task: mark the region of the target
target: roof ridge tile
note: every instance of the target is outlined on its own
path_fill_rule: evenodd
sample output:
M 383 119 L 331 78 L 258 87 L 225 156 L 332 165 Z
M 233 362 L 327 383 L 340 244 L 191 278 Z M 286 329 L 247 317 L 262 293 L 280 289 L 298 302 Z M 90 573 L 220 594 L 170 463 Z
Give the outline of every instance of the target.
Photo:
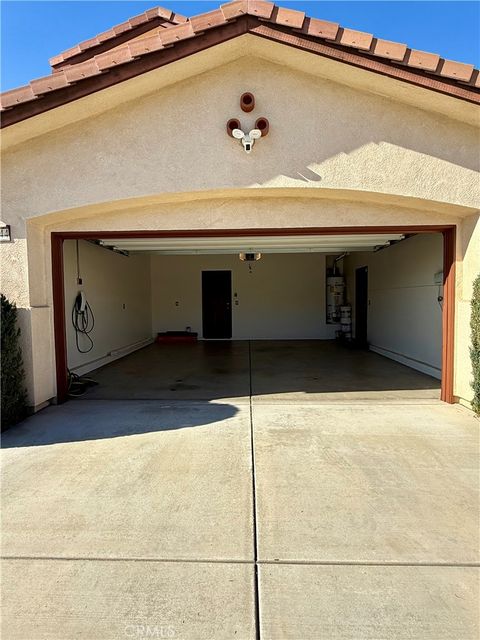
M 270 21 L 280 25 L 298 29 L 302 28 L 306 16 L 304 12 L 293 9 L 282 8 L 282 7 L 275 5 L 271 16 Z
M 365 32 L 341 27 L 337 36 L 336 42 L 342 46 L 346 46 L 365 51 L 369 51 L 372 45 L 373 35 Z
M 3 110 L 9 109 L 19 104 L 24 102 L 36 100 L 37 98 L 30 84 L 11 89 L 6 91 L 1 94 L 1 105 Z
M 442 59 L 440 68 L 438 70 L 439 75 L 457 80 L 461 80 L 465 81 L 471 79 L 474 68 L 473 64 L 463 63 L 446 59 Z
M 160 6 L 156 6 L 113 27 L 87 40 L 85 40 L 70 48 L 50 58 L 49 62 L 52 67 L 58 66 L 67 60 L 94 47 L 104 43 L 138 27 L 158 19 L 160 19 L 175 25 L 187 22 L 188 18 Z
M 61 70 L 65 75 L 70 84 L 88 77 L 92 77 L 101 73 L 100 69 L 95 58 L 91 58 L 75 65 L 67 66 Z
M 275 4 L 266 0 L 247 0 L 247 14 L 260 18 L 266 19 L 270 19 L 275 8 Z
M 38 96 L 42 95 L 51 91 L 64 88 L 70 84 L 64 72 L 62 70 L 61 72 L 38 78 L 31 81 L 30 85 L 34 94 Z
M 225 23 L 226 21 L 223 11 L 219 8 L 208 12 L 191 17 L 189 21 L 195 34 L 202 32 L 220 25 Z
M 161 39 L 164 46 L 174 44 L 178 41 L 187 39 L 196 36 L 190 21 L 187 22 L 173 27 L 168 29 L 158 37 L 162 38 Z
M 248 14 L 248 0 L 233 0 L 230 2 L 220 5 L 220 8 L 226 21 Z
M 431 72 L 435 72 L 439 66 L 440 58 L 438 54 L 423 51 L 414 49 L 408 49 L 406 60 L 406 64 L 409 66 Z
M 155 35 L 140 39 L 136 41 L 128 43 L 127 47 L 128 47 L 132 57 L 138 57 L 161 49 L 165 47 L 159 34 L 155 34 Z
M 133 59 L 130 49 L 126 45 L 125 47 L 121 47 L 113 51 L 109 51 L 95 56 L 94 59 L 100 70 L 107 70 L 115 66 L 129 62 Z
M 389 59 L 396 62 L 403 62 L 405 58 L 408 49 L 407 45 L 397 42 L 374 38 L 372 43 L 371 52 L 373 55 Z
M 314 37 L 318 37 L 330 40 L 335 40 L 339 30 L 339 24 L 322 20 L 316 18 L 306 17 L 301 29 L 297 30 L 301 32 Z

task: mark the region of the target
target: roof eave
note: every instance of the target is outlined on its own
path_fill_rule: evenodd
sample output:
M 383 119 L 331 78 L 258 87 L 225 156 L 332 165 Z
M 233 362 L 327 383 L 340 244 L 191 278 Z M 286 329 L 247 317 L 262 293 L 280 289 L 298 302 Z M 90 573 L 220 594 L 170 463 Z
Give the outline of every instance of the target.
M 361 53 L 336 43 L 320 41 L 306 34 L 281 25 L 268 23 L 250 15 L 242 15 L 233 20 L 158 49 L 133 57 L 129 54 L 124 62 L 104 70 L 98 70 L 97 74 L 55 87 L 53 83 L 55 74 L 51 78 L 53 89 L 46 87 L 45 93 L 19 103 L 5 110 L 2 115 L 2 127 L 7 127 L 32 117 L 155 69 L 184 58 L 247 33 L 265 39 L 379 74 L 432 91 L 474 104 L 480 104 L 480 91 L 476 87 L 438 76 L 433 76 L 407 66 L 399 62 L 387 61 L 365 52 Z M 23 90 L 27 93 L 32 89 L 27 86 Z M 59 85 L 62 79 L 58 76 Z

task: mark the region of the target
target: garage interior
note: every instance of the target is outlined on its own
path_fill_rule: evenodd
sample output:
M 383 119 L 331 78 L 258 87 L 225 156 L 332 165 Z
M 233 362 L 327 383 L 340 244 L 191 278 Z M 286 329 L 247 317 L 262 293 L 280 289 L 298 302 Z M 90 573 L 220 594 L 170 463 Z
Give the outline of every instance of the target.
M 126 399 L 205 400 L 226 398 L 261 397 L 273 400 L 300 398 L 321 402 L 377 399 L 422 401 L 439 398 L 442 361 L 443 241 L 441 233 L 404 234 L 391 232 L 365 234 L 226 237 L 141 237 L 66 239 L 63 244 L 66 343 L 71 396 L 92 399 Z M 90 380 L 97 384 L 79 384 L 78 378 Z

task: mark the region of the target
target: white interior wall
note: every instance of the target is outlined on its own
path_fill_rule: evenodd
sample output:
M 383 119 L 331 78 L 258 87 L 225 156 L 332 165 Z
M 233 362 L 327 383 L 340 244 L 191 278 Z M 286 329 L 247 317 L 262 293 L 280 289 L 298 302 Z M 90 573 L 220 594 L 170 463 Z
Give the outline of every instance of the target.
M 325 324 L 325 255 L 313 254 L 265 254 L 260 261 L 249 263 L 240 261 L 238 255 L 152 256 L 152 328 L 155 333 L 170 330 L 184 330 L 188 325 L 202 337 L 202 303 L 201 276 L 202 270 L 226 269 L 232 271 L 232 305 L 233 339 L 326 339 L 335 337 L 334 327 Z
M 86 241 L 79 241 L 80 271 L 83 282 L 82 286 L 77 284 L 76 240 L 66 240 L 64 244 L 64 264 L 67 346 L 67 359 L 69 368 L 84 373 L 116 358 L 111 352 L 123 349 L 144 341 L 152 339 L 151 313 L 150 257 L 146 255 L 123 256 Z M 94 313 L 95 319 L 95 326 L 91 336 L 94 342 L 94 348 L 89 353 L 83 354 L 79 353 L 76 346 L 71 314 L 77 293 L 83 290 Z M 87 343 L 82 335 L 80 337 L 82 349 Z
M 412 237 L 390 247 L 374 253 L 351 254 L 345 259 L 344 272 L 346 276 L 347 298 L 353 308 L 353 329 L 355 325 L 355 268 L 368 266 L 368 340 L 372 350 L 436 377 L 441 378 L 442 320 L 442 311 L 437 298 L 442 289 L 435 282 L 435 274 L 443 270 L 443 243 L 441 234 L 420 234 Z
M 110 352 L 142 344 L 161 331 L 184 330 L 188 325 L 202 337 L 202 303 L 201 270 L 227 269 L 232 271 L 232 309 L 233 339 L 330 339 L 335 337 L 336 325 L 327 325 L 325 317 L 325 278 L 326 256 L 322 254 L 265 254 L 259 262 L 242 263 L 236 255 L 162 256 L 158 255 L 131 255 L 127 258 L 84 241 L 79 241 L 82 286 L 77 285 L 75 240 L 64 242 L 68 367 L 83 373 L 118 357 Z M 417 235 L 378 253 L 353 253 L 344 260 L 344 271 L 347 281 L 347 298 L 355 310 L 355 268 L 366 265 L 369 269 L 368 339 L 373 350 L 440 378 L 442 333 L 441 310 L 437 300 L 439 288 L 434 281 L 434 275 L 442 269 L 442 239 L 440 234 Z M 95 346 L 91 353 L 81 354 L 77 351 L 71 319 L 71 310 L 79 289 L 84 291 L 95 313 L 96 326 L 92 334 Z

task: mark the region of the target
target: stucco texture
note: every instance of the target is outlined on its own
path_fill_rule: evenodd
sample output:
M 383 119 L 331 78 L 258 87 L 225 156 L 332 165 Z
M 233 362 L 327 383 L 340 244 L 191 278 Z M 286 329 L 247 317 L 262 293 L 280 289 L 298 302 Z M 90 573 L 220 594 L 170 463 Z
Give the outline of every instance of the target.
M 33 306 L 52 307 L 49 233 L 56 230 L 188 229 L 399 224 L 456 224 L 460 232 L 458 278 L 455 394 L 467 400 L 470 396 L 468 363 L 468 305 L 473 275 L 480 270 L 480 252 L 471 249 L 471 243 L 478 243 L 478 128 L 461 121 L 461 107 L 458 118 L 438 114 L 439 95 L 423 89 L 421 110 L 402 100 L 401 82 L 390 81 L 399 98 L 370 92 L 368 83 L 354 89 L 344 84 L 343 65 L 338 63 L 338 82 L 260 57 L 244 56 L 224 64 L 210 52 L 210 67 L 183 81 L 161 87 L 152 81 L 149 91 L 113 108 L 105 90 L 103 104 L 96 95 L 96 115 L 52 131 L 9 148 L 2 156 L 3 182 L 3 220 L 11 225 L 15 241 L 4 253 L 4 291 L 31 314 Z M 257 142 L 250 156 L 245 153 L 239 142 L 227 136 L 225 126 L 228 119 L 237 116 L 245 130 L 249 130 L 260 115 L 270 120 L 270 134 Z M 53 355 L 52 328 L 34 340 L 25 335 L 26 360 L 33 360 L 42 349 Z M 238 96 L 247 89 L 256 95 L 256 110 L 250 114 L 241 113 Z M 51 389 L 37 393 L 35 380 L 28 383 L 35 404 L 54 396 L 53 370 L 48 369 Z M 116 94 L 129 91 L 129 81 L 115 87 Z M 77 110 L 88 107 L 89 97 L 78 101 Z M 426 111 L 430 94 L 436 109 Z
M 153 194 L 254 186 L 347 188 L 398 194 L 474 206 L 478 195 L 476 173 L 478 169 L 477 136 L 473 127 L 383 98 L 290 70 L 260 59 L 244 58 L 99 115 L 8 151 L 4 158 L 5 205 L 28 217 L 85 204 Z M 253 128 L 256 118 L 264 115 L 271 123 L 269 136 L 257 142 L 253 154 L 241 153 L 241 144 L 225 134 L 228 119 L 238 117 L 245 131 Z M 248 115 L 239 109 L 239 95 L 246 87 L 256 95 L 256 109 Z

